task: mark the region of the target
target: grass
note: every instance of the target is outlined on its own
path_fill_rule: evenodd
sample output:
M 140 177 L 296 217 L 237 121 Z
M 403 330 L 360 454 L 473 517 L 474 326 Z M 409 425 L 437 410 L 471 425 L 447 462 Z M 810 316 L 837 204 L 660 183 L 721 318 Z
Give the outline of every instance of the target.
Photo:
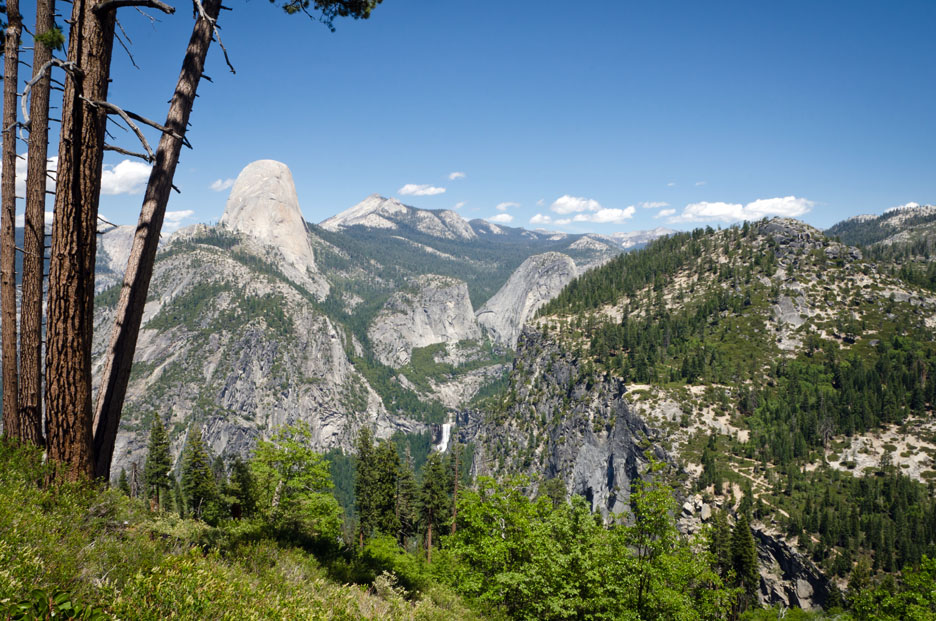
M 14 447 L 0 439 L 0 619 L 51 598 L 72 608 L 91 607 L 101 618 L 148 619 L 449 619 L 477 617 L 453 592 L 428 579 L 419 591 L 406 591 L 393 571 L 378 571 L 364 584 L 348 584 L 334 578 L 342 563 L 328 564 L 303 547 L 269 537 L 252 522 L 230 522 L 218 528 L 165 514 L 150 513 L 141 502 L 89 483 L 44 485 L 50 473 L 38 452 Z M 345 575 L 353 577 L 354 565 L 347 565 Z

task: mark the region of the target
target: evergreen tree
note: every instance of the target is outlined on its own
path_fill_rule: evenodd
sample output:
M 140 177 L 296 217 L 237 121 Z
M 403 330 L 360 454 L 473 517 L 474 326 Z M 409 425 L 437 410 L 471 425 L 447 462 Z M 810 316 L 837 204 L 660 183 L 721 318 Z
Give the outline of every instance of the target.
M 168 500 L 168 494 L 172 488 L 173 484 L 171 471 L 172 463 L 170 452 L 170 443 L 167 433 L 160 416 L 155 414 L 151 425 L 146 462 L 144 466 L 144 494 L 148 501 L 155 503 L 160 509 L 164 508 Z
M 713 514 L 713 527 L 711 533 L 711 540 L 710 549 L 720 576 L 727 580 L 733 568 L 732 545 L 732 535 L 725 511 L 718 511 Z
M 438 452 L 432 452 L 428 458 L 423 470 L 419 501 L 420 515 L 425 535 L 425 542 L 427 553 L 427 561 L 431 563 L 431 552 L 434 533 L 438 534 L 440 525 L 444 522 L 450 511 L 450 500 L 446 490 L 450 474 Z
M 756 549 L 749 522 L 748 517 L 742 513 L 735 524 L 731 545 L 732 561 L 738 586 L 742 587 L 744 594 L 741 599 L 741 607 L 743 611 L 756 601 L 756 595 L 759 584 Z
M 211 469 L 211 461 L 202 438 L 201 429 L 193 427 L 189 432 L 183 458 L 181 485 L 188 511 L 195 518 L 202 519 L 215 499 L 217 494 L 214 476 Z
M 257 502 L 257 494 L 256 483 L 248 463 L 236 456 L 232 464 L 231 473 L 228 486 L 229 493 L 233 499 L 232 510 L 234 517 L 251 517 L 255 514 Z
M 125 469 L 121 467 L 121 471 L 119 476 L 117 488 L 123 493 L 129 497 L 131 495 L 131 491 L 128 478 Z
M 399 475 L 397 479 L 396 512 L 400 527 L 398 538 L 399 543 L 405 548 L 408 540 L 418 532 L 419 514 L 418 500 L 419 492 L 416 481 L 409 447 L 407 446 L 400 466 Z
M 375 509 L 375 529 L 382 534 L 398 537 L 400 529 L 400 520 L 397 512 L 398 504 L 398 486 L 400 466 L 400 460 L 394 443 L 388 440 L 383 440 L 377 446 L 375 452 L 375 467 L 371 494 Z
M 375 500 L 372 493 L 376 479 L 376 469 L 375 452 L 371 430 L 365 427 L 359 433 L 357 444 L 357 458 L 355 472 L 355 502 L 357 507 L 359 523 L 359 542 L 362 549 L 365 537 L 370 537 L 377 524 L 377 510 Z

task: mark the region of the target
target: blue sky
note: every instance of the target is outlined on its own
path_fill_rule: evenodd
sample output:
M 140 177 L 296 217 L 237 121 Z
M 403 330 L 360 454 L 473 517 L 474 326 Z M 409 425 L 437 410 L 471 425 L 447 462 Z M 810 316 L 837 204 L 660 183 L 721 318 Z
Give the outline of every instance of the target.
M 936 61 L 936 3 L 841 1 L 623 1 L 385 0 L 368 21 L 338 21 L 335 34 L 302 16 L 287 16 L 265 0 L 229 1 L 234 10 L 221 15 L 222 35 L 238 74 L 229 74 L 215 45 L 206 68 L 214 83 L 202 82 L 189 136 L 196 150 L 185 151 L 175 179 L 182 192 L 171 199 L 176 225 L 220 218 L 228 190 L 216 191 L 252 160 L 272 157 L 291 166 L 305 218 L 316 223 L 377 192 L 422 208 L 457 208 L 466 219 L 480 217 L 531 228 L 605 232 L 729 223 L 739 218 L 788 213 L 822 228 L 857 213 L 876 213 L 907 202 L 936 203 Z M 155 119 L 164 118 L 192 23 L 189 5 L 177 2 L 178 13 L 153 25 L 131 8 L 120 11 L 138 70 L 119 46 L 115 46 L 111 101 Z M 101 212 L 120 223 L 134 223 L 142 195 L 126 193 L 139 188 L 140 170 L 109 155 L 110 193 L 102 198 Z M 135 149 L 131 135 L 116 131 L 121 145 Z

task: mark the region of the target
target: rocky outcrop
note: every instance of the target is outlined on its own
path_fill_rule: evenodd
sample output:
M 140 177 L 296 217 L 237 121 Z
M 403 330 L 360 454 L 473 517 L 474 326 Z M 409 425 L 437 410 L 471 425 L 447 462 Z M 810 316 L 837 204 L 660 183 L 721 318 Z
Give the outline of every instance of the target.
M 563 351 L 535 330 L 527 327 L 521 335 L 509 390 L 513 398 L 504 411 L 488 414 L 465 412 L 459 415 L 459 442 L 475 442 L 478 451 L 474 466 L 476 474 L 495 475 L 522 472 L 535 477 L 560 478 L 565 482 L 568 493 L 583 496 L 606 518 L 628 512 L 632 481 L 644 474 L 651 454 L 658 461 L 671 462 L 668 454 L 657 444 L 660 434 L 645 423 L 627 403 L 624 383 L 614 378 L 595 375 L 573 356 Z
M 307 288 L 319 298 L 324 298 L 328 291 L 327 281 L 317 273 L 313 250 L 299 204 L 291 172 L 285 164 L 271 160 L 260 160 L 247 165 L 238 176 L 230 193 L 224 213 L 219 222 L 220 226 L 230 231 L 239 233 L 263 246 L 264 250 L 271 252 L 281 260 L 275 262 L 283 271 L 285 275 Z
M 166 422 L 178 456 L 185 434 L 192 425 L 200 426 L 215 455 L 248 454 L 258 438 L 264 437 L 281 425 L 303 422 L 312 430 L 312 445 L 318 450 L 337 448 L 351 449 L 358 430 L 365 425 L 384 438 L 396 431 L 423 431 L 423 425 L 389 415 L 380 399 L 348 359 L 344 348 L 345 338 L 340 328 L 308 302 L 307 294 L 284 279 L 241 261 L 223 249 L 182 239 L 186 246 L 176 253 L 171 246 L 156 265 L 115 450 L 113 476 L 134 462 L 142 465 L 151 418 L 158 414 Z M 97 330 L 95 351 L 100 356 L 106 344 L 107 330 Z M 107 311 L 99 309 L 98 323 L 106 326 L 111 320 Z
M 410 286 L 391 295 L 369 326 L 368 334 L 376 359 L 389 366 L 400 367 L 409 362 L 413 349 L 439 343 L 449 343 L 480 338 L 481 333 L 473 313 L 467 285 L 463 281 L 450 277 L 434 275 L 422 275 L 413 280 Z
M 474 231 L 466 220 L 453 211 L 447 210 L 426 210 L 408 206 L 395 199 L 373 194 L 357 205 L 320 223 L 323 229 L 335 232 L 351 227 L 358 226 L 381 229 L 391 229 L 410 228 L 424 234 L 444 239 L 461 240 L 471 240 L 477 237 Z
M 807 610 L 820 608 L 824 606 L 830 594 L 830 585 L 828 579 L 807 559 L 797 552 L 783 540 L 760 529 L 752 528 L 757 548 L 761 580 L 759 596 L 762 604 L 767 605 L 781 604 L 786 607 L 799 607 Z
M 575 262 L 567 255 L 555 251 L 529 257 L 517 268 L 500 290 L 485 303 L 477 313 L 478 322 L 490 333 L 496 342 L 511 347 L 515 346 L 518 337 L 525 323 L 540 307 L 558 294 L 577 274 Z

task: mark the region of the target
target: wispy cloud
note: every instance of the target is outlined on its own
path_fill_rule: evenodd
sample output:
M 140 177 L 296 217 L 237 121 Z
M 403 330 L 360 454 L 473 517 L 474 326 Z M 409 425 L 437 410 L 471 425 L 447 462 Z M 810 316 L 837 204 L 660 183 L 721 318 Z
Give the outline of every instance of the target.
M 536 201 L 536 205 L 541 207 L 544 206 L 545 206 L 545 199 L 542 198 Z
M 216 192 L 221 192 L 230 188 L 234 185 L 234 179 L 232 178 L 223 179 L 223 180 L 219 178 L 210 185 L 210 189 Z
M 398 190 L 399 194 L 404 195 L 425 196 L 443 194 L 446 190 L 445 188 L 433 186 L 426 184 L 406 184 Z
M 467 176 L 465 172 L 457 171 L 453 172 L 448 175 L 449 180 L 454 180 L 465 179 Z
M 561 218 L 563 219 L 559 219 L 555 220 L 555 224 L 559 226 L 565 226 L 571 223 L 573 219 L 569 218 Z
M 706 185 L 707 183 L 707 181 L 703 181 L 705 180 L 701 181 L 697 181 L 694 185 L 697 187 L 701 187 Z
M 501 213 L 486 219 L 490 222 L 501 224 L 509 224 L 514 220 L 514 216 L 508 213 Z
M 498 204 L 495 208 L 499 211 L 505 211 L 510 208 L 519 207 L 521 204 L 514 202 L 503 202 Z
M 146 185 L 151 171 L 151 166 L 143 163 L 129 160 L 123 160 L 115 166 L 106 166 L 102 172 L 101 193 L 106 195 L 137 194 L 142 192 Z
M 530 219 L 529 223 L 535 225 L 547 225 L 552 223 L 552 220 L 550 216 L 539 213 L 537 213 Z
M 182 210 L 178 211 L 166 211 L 164 218 L 163 230 L 169 233 L 176 231 L 181 227 L 183 221 L 192 218 L 195 212 L 192 210 Z
M 669 221 L 674 223 L 683 222 L 703 222 L 710 221 L 733 222 L 744 220 L 756 220 L 766 217 L 776 216 L 797 217 L 809 212 L 815 203 L 807 199 L 792 196 L 756 200 L 746 204 L 719 202 L 700 202 L 687 205 L 680 214 L 670 217 Z
M 667 187 L 674 187 L 677 185 L 676 182 L 672 182 L 672 181 L 667 183 Z
M 669 206 L 669 203 L 665 202 L 658 201 L 654 202 L 653 200 L 648 202 L 643 202 L 639 203 L 639 207 L 647 209 L 655 209 Z
M 676 212 L 676 209 L 662 209 L 653 217 L 656 219 L 673 216 Z
M 456 210 L 460 209 L 466 205 L 468 203 L 465 201 L 460 201 L 453 206 L 453 209 Z

